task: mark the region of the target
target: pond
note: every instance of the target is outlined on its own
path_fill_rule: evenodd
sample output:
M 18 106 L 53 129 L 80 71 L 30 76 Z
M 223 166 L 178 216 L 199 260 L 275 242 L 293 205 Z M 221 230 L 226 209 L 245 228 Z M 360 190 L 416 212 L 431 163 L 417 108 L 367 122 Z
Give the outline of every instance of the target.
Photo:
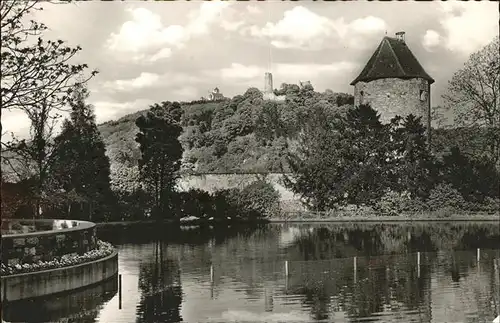
M 119 250 L 119 271 L 122 281 L 122 294 L 120 299 L 116 280 L 75 293 L 22 303 L 2 304 L 5 321 L 101 322 L 361 322 L 491 322 L 500 312 L 500 227 L 498 223 L 462 223 L 286 224 L 272 224 L 249 227 L 175 229 L 167 226 L 162 227 L 141 225 L 129 228 L 99 228 L 101 239 L 112 242 Z

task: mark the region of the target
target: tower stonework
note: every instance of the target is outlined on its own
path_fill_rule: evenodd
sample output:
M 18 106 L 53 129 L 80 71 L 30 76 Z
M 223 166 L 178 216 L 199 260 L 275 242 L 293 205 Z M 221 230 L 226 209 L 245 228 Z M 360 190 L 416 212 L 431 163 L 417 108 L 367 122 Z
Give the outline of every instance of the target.
M 266 94 L 270 94 L 273 93 L 273 82 L 272 75 L 270 72 L 266 72 L 265 75 L 264 93 Z
M 422 122 L 429 130 L 431 123 L 430 97 L 431 91 L 431 84 L 435 82 L 425 71 L 408 47 L 405 42 L 404 32 L 397 32 L 396 38 L 384 37 L 360 74 L 351 84 L 354 88 L 354 105 L 369 104 L 380 113 L 382 123 L 388 123 L 396 115 L 404 117 L 411 114 L 422 118 Z M 428 131 L 428 140 L 430 143 L 430 131 Z
M 381 79 L 365 82 L 361 81 L 356 84 L 354 88 L 354 102 L 355 106 L 362 104 L 369 104 L 381 114 L 381 119 L 382 123 L 389 123 L 391 119 L 397 115 L 404 117 L 410 114 L 412 114 L 418 117 L 422 117 L 422 121 L 426 127 L 429 116 L 430 106 L 430 84 L 427 80 L 420 78 L 405 79 L 391 78 L 386 79 Z
M 265 76 L 264 85 L 264 89 L 262 93 L 263 95 L 263 99 L 265 100 L 278 101 L 284 101 L 286 98 L 286 96 L 279 96 L 275 95 L 273 86 L 273 82 L 272 73 L 266 71 Z

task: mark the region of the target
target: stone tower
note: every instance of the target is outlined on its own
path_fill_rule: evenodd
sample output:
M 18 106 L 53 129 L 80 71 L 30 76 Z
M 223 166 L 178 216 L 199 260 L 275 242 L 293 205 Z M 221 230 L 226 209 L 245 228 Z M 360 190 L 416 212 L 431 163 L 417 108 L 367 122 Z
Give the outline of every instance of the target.
M 282 96 L 278 96 L 274 94 L 273 83 L 272 73 L 266 71 L 265 76 L 265 80 L 264 89 L 262 93 L 263 95 L 263 99 L 265 100 L 280 101 L 284 101 L 286 97 L 284 95 Z
M 429 130 L 431 123 L 430 96 L 431 85 L 435 81 L 425 71 L 406 44 L 404 32 L 397 32 L 395 38 L 389 37 L 384 37 L 360 74 L 351 84 L 354 88 L 354 96 L 355 106 L 362 104 L 369 104 L 381 114 L 381 122 L 388 123 L 395 115 L 405 116 L 412 114 L 422 118 L 422 122 Z M 430 143 L 430 132 L 428 131 L 428 140 Z
M 273 82 L 272 73 L 268 72 L 266 72 L 265 75 L 264 93 L 265 94 L 270 94 L 274 92 L 273 87 Z

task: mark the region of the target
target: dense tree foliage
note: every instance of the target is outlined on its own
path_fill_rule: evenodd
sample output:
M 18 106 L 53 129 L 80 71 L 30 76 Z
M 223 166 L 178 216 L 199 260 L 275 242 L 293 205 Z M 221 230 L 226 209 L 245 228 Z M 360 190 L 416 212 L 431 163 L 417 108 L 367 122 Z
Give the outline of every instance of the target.
M 328 116 L 322 111 L 316 111 L 317 122 L 311 121 L 300 137 L 298 150 L 288 153 L 288 162 L 293 174 L 287 178 L 286 183 L 294 192 L 300 194 L 310 209 L 323 211 L 347 204 L 368 205 L 385 208 L 392 204 L 401 211 L 423 206 L 420 202 L 428 199 L 436 185 L 443 187 L 450 187 L 466 200 L 473 203 L 483 203 L 486 197 L 494 198 L 499 196 L 500 177 L 492 161 L 483 158 L 481 161 L 469 158 L 461 153 L 458 148 L 451 148 L 451 152 L 439 158 L 432 154 L 426 144 L 425 131 L 420 119 L 410 115 L 405 118 L 394 117 L 388 125 L 381 125 L 377 112 L 367 105 L 348 109 L 346 113 L 339 111 L 334 116 Z M 443 189 L 438 189 L 432 197 L 434 206 L 436 198 L 440 197 L 445 200 L 452 192 L 443 195 Z
M 354 102 L 351 95 L 329 91 L 323 93 L 315 92 L 311 85 L 302 86 L 284 84 L 279 95 L 286 95 L 285 101 L 271 101 L 263 100 L 262 94 L 255 88 L 248 89 L 244 94 L 236 96 L 230 100 L 182 103 L 181 108 L 183 112 L 181 120 L 183 131 L 179 139 L 185 151 L 183 158 L 182 171 L 211 172 L 279 172 L 285 160 L 286 150 L 294 146 L 296 139 L 302 128 L 314 114 L 317 105 L 332 107 L 345 106 Z M 121 164 L 122 152 L 127 150 L 127 157 L 136 162 L 140 153 L 133 140 L 137 129 L 134 125 L 135 119 L 146 112 L 143 111 L 124 117 L 117 121 L 107 122 L 99 127 L 107 141 L 108 152 L 113 164 Z
M 105 215 L 109 217 L 110 209 L 114 204 L 114 197 L 110 185 L 110 162 L 105 153 L 105 145 L 96 125 L 93 107 L 85 102 L 89 95 L 88 91 L 83 86 L 78 86 L 73 93 L 69 102 L 71 109 L 70 119 L 64 122 L 61 132 L 55 139 L 55 143 L 59 147 L 54 165 L 51 174 L 54 182 L 67 193 L 68 216 L 75 218 L 84 218 L 96 220 L 103 220 Z M 72 201 L 71 196 L 79 197 L 77 201 Z
M 438 173 L 435 160 L 427 146 L 426 137 L 426 130 L 420 119 L 410 114 L 407 118 L 396 117 L 392 119 L 389 125 L 389 142 L 387 154 L 388 156 L 384 165 L 388 170 L 389 187 L 394 191 L 399 192 L 408 192 L 413 197 L 426 198 L 437 179 Z
M 487 197 L 496 198 L 500 197 L 500 175 L 493 162 L 487 159 L 473 159 L 461 153 L 457 147 L 451 149 L 451 153 L 444 156 L 442 163 L 440 175 L 442 181 L 449 184 L 461 194 L 464 198 L 470 202 L 483 202 Z
M 2 1 L 0 5 L 1 35 L 2 40 L 1 57 L 1 107 L 2 111 L 17 109 L 25 112 L 30 121 L 30 137 L 26 140 L 14 140 L 7 143 L 2 143 L 2 158 L 3 165 L 9 165 L 18 176 L 17 180 L 25 181 L 32 178 L 37 182 L 32 185 L 35 213 L 39 217 L 42 204 L 50 203 L 48 197 L 54 194 L 47 182 L 52 164 L 58 147 L 53 142 L 56 120 L 60 117 L 58 111 L 65 107 L 75 84 L 85 84 L 97 71 L 92 71 L 90 77 L 83 76 L 83 72 L 87 69 L 87 64 L 72 64 L 71 59 L 82 49 L 78 46 L 74 48 L 67 46 L 63 40 L 47 40 L 44 34 L 48 27 L 42 23 L 27 18 L 35 11 L 42 10 L 41 1 Z
M 448 92 L 444 97 L 448 108 L 455 113 L 455 125 L 471 128 L 477 132 L 482 129 L 486 136 L 482 146 L 475 148 L 475 155 L 479 157 L 486 156 L 498 163 L 499 159 L 500 139 L 500 66 L 499 37 L 497 36 L 492 42 L 477 52 L 471 55 L 464 67 L 455 73 L 448 86 Z
M 146 116 L 142 116 L 137 119 L 136 124 L 140 131 L 137 135 L 136 140 L 140 144 L 141 158 L 139 161 L 140 177 L 146 190 L 151 196 L 155 206 L 153 210 L 155 216 L 164 215 L 168 210 L 172 208 L 172 194 L 175 188 L 178 175 L 180 169 L 183 150 L 178 138 L 182 132 L 182 128 L 180 124 L 181 115 L 181 111 L 179 103 L 161 102 L 163 103 L 153 105 Z
M 339 204 L 354 203 L 370 203 L 382 195 L 386 175 L 381 164 L 386 157 L 384 146 L 387 142 L 387 136 L 376 112 L 368 106 L 363 105 L 353 109 L 349 109 L 344 113 L 339 112 L 331 116 L 326 115 L 326 111 L 316 110 L 316 122 L 310 122 L 301 136 L 299 142 L 299 147 L 296 152 L 288 154 L 288 162 L 293 174 L 286 182 L 293 191 L 302 195 L 309 206 L 316 210 L 325 210 Z

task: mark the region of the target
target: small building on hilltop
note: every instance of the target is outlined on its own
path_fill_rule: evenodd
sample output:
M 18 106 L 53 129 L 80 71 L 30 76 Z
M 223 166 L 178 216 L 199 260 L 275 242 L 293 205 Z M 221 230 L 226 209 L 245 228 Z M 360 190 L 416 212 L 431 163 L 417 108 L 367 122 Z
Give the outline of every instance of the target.
M 216 87 L 209 93 L 208 98 L 208 100 L 212 101 L 223 100 L 225 98 L 224 96 L 220 91 L 218 87 Z
M 310 88 L 312 89 L 313 87 L 311 83 L 311 81 L 307 80 L 309 81 L 299 81 L 299 84 L 300 88 Z
M 381 114 L 381 122 L 388 123 L 396 114 L 404 117 L 411 114 L 421 117 L 424 125 L 429 128 L 431 123 L 430 98 L 431 85 L 435 81 L 423 68 L 406 44 L 404 32 L 397 32 L 395 38 L 389 37 L 384 37 L 364 68 L 356 79 L 350 84 L 354 86 L 354 100 L 355 106 L 362 104 L 369 104 Z

